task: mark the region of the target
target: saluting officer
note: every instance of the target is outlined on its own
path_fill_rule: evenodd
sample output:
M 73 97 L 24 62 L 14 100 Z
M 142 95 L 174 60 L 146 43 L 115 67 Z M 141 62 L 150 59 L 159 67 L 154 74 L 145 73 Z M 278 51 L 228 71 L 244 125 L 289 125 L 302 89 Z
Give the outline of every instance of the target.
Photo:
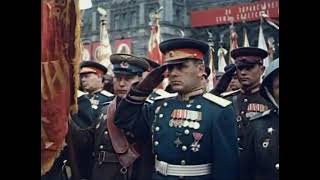
M 116 112 L 115 123 L 118 127 L 130 130 L 140 139 L 153 138 L 153 148 L 155 155 L 155 166 L 152 179 L 156 180 L 163 179 L 200 179 L 233 180 L 238 178 L 239 163 L 238 158 L 238 149 L 236 137 L 236 126 L 234 113 L 230 101 L 224 99 L 204 91 L 202 80 L 205 73 L 205 61 L 208 61 L 206 54 L 209 53 L 209 47 L 207 43 L 189 38 L 178 38 L 165 41 L 160 44 L 160 50 L 165 56 L 165 64 L 151 71 L 146 78 L 139 83 L 134 84 L 124 100 L 120 102 Z M 145 105 L 145 101 L 155 87 L 162 82 L 166 68 L 168 72 L 169 83 L 173 91 L 179 94 L 173 97 L 160 96 L 151 104 Z

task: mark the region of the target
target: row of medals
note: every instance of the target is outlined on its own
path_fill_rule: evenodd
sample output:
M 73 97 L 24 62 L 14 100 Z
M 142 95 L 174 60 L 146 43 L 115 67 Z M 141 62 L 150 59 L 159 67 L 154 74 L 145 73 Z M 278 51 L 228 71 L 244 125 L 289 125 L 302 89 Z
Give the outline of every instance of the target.
M 201 121 L 202 117 L 202 112 L 189 110 L 183 109 L 175 109 L 171 114 L 171 119 L 169 122 L 169 126 L 172 127 L 178 128 L 187 127 L 195 129 L 199 129 L 200 128 L 200 124 L 199 121 Z

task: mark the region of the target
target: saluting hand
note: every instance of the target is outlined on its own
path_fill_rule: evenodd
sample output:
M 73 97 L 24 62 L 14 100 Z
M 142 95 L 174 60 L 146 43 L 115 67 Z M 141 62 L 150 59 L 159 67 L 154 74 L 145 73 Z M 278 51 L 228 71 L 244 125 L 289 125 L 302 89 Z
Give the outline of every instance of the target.
M 139 83 L 136 87 L 136 89 L 146 92 L 151 92 L 155 88 L 163 81 L 164 77 L 164 72 L 166 71 L 167 67 L 167 65 L 163 65 L 154 69 Z

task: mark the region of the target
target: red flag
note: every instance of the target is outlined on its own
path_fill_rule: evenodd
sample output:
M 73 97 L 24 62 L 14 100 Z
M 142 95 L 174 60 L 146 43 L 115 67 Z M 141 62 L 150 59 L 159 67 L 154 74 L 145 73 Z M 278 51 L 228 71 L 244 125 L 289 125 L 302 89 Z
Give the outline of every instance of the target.
M 41 175 L 45 174 L 51 167 L 55 159 L 63 148 L 64 142 L 67 132 L 69 115 L 70 111 L 75 112 L 77 109 L 76 104 L 77 99 L 75 91 L 78 86 L 78 70 L 80 59 L 80 23 L 78 1 L 74 0 L 48 1 L 42 0 L 42 7 L 41 29 L 42 33 L 41 64 Z
M 153 25 L 151 27 L 151 34 L 148 46 L 148 58 L 160 64 L 163 64 L 162 54 L 159 47 L 160 41 L 160 29 L 159 20 L 157 16 L 159 16 L 159 14 L 155 14 L 155 17 Z

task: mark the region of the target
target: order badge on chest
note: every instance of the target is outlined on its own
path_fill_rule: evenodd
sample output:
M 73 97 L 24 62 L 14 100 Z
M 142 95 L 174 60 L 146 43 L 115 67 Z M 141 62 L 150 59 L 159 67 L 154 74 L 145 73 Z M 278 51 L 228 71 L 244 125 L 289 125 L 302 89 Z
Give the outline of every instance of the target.
M 189 110 L 183 109 L 175 109 L 171 114 L 171 118 L 169 122 L 169 126 L 172 128 L 177 128 L 181 131 L 181 128 L 189 128 L 196 130 L 200 129 L 200 123 L 202 119 L 202 112 L 198 111 Z M 190 146 L 191 151 L 196 152 L 198 152 L 200 148 L 200 140 L 202 139 L 203 135 L 202 133 L 198 132 L 194 132 L 192 133 L 193 139 L 193 141 Z M 181 137 L 184 133 L 184 135 L 189 135 L 190 131 L 187 129 L 185 129 L 182 133 L 178 132 L 176 132 L 176 138 L 173 143 L 175 144 L 177 148 L 184 143 L 181 141 Z M 183 145 L 182 150 L 185 151 L 187 150 L 187 147 Z

